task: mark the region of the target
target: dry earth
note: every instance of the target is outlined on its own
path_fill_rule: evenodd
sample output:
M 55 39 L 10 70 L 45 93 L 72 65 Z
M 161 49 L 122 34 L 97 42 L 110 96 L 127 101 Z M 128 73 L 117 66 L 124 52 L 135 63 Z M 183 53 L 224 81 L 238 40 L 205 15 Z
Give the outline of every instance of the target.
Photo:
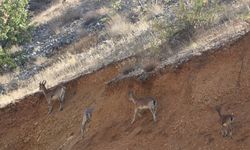
M 250 34 L 248 34 L 233 44 L 227 46 L 217 51 L 206 53 L 201 56 L 193 58 L 191 60 L 175 69 L 167 68 L 157 73 L 149 80 L 143 83 L 133 79 L 124 80 L 114 85 L 108 86 L 103 84 L 117 75 L 120 71 L 118 64 L 114 64 L 95 73 L 85 76 L 79 78 L 66 84 L 67 89 L 65 109 L 60 112 L 58 103 L 54 103 L 54 109 L 51 115 L 47 115 L 47 105 L 45 100 L 41 93 L 29 96 L 17 103 L 8 106 L 0 110 L 0 150 L 24 150 L 28 149 L 33 150 L 76 149 L 101 150 L 146 150 L 161 149 L 166 150 L 197 149 L 208 150 L 206 149 L 245 150 L 250 149 L 250 53 Z M 133 105 L 128 100 L 127 95 L 128 89 L 133 89 L 139 97 L 147 95 L 152 95 L 157 97 L 159 105 L 158 112 L 158 121 L 153 123 L 150 112 L 145 112 L 141 118 L 137 118 L 136 122 L 132 126 L 130 123 L 133 113 Z M 234 133 L 232 138 L 223 138 L 220 133 L 220 126 L 218 122 L 218 116 L 214 109 L 214 105 L 222 105 L 223 112 L 228 113 L 234 113 L 236 120 L 234 124 Z M 80 126 L 83 109 L 89 106 L 94 108 L 93 116 L 84 139 L 80 138 Z

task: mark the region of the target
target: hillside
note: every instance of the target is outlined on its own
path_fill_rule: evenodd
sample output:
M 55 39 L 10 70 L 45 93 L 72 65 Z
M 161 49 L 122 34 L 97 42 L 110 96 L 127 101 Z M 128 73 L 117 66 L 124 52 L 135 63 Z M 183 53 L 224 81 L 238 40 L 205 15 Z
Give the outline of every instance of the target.
M 43 96 L 39 93 L 28 97 L 17 103 L 1 109 L 0 116 L 0 149 L 6 150 L 13 149 L 87 149 L 96 150 L 105 149 L 110 150 L 125 149 L 137 150 L 146 149 L 169 149 L 173 150 L 182 149 L 204 149 L 232 150 L 239 149 L 246 150 L 250 148 L 250 130 L 249 126 L 250 118 L 249 88 L 250 80 L 249 69 L 250 63 L 250 44 L 249 46 L 250 35 L 248 34 L 232 44 L 213 52 L 211 51 L 200 56 L 194 57 L 186 63 L 181 65 L 177 68 L 173 67 L 162 69 L 145 82 L 141 82 L 133 78 L 127 79 L 111 85 L 105 85 L 105 83 L 119 74 L 119 63 L 111 65 L 92 74 L 78 78 L 65 84 L 67 88 L 66 101 L 64 111 L 58 112 L 58 103 L 55 103 L 53 111 L 51 115 L 47 115 L 47 105 Z M 136 122 L 132 125 L 130 123 L 133 113 L 133 104 L 128 101 L 127 93 L 129 89 L 135 90 L 137 96 L 154 95 L 158 100 L 159 105 L 158 112 L 158 121 L 153 124 L 151 114 L 148 112 L 143 113 L 143 117 L 137 118 Z M 232 138 L 223 138 L 220 133 L 220 126 L 218 122 L 218 116 L 214 109 L 215 105 L 222 105 L 223 112 L 228 113 L 233 113 L 236 117 Z M 83 109 L 90 106 L 94 108 L 92 121 L 90 123 L 84 139 L 80 138 L 80 126 Z
M 115 0 L 27 0 L 17 1 L 0 0 L 0 30 L 0 47 L 0 150 L 128 150 L 194 150 L 198 149 L 207 150 L 250 150 L 250 99 L 250 8 L 250 0 L 219 0 L 215 1 L 201 0 L 133 0 L 129 1 Z M 132 117 L 134 112 L 134 105 L 128 98 L 128 91 L 134 91 L 137 97 L 154 96 L 158 101 L 157 122 L 153 122 L 152 115 L 149 111 L 143 112 L 141 117 L 137 117 L 135 123 L 131 124 Z M 48 115 L 48 104 L 38 84 L 43 80 L 47 81 L 46 87 L 50 91 L 62 85 L 66 87 L 65 103 L 63 111 L 59 111 L 59 102 L 53 102 L 53 112 Z M 232 137 L 223 137 L 216 106 L 222 106 L 222 114 L 233 114 L 235 118 Z M 83 113 L 86 108 L 93 108 L 93 114 L 83 138 L 80 134 L 80 126 L 82 122 Z M 13 23 L 20 30 L 28 27 L 26 31 L 11 32 Z M 12 4 L 13 8 L 21 8 L 16 11 L 8 6 Z M 12 42 L 16 40 L 21 42 Z
M 143 68 L 146 63 L 153 62 L 160 66 L 168 65 L 171 63 L 179 63 L 178 60 L 186 60 L 191 57 L 199 55 L 207 51 L 221 47 L 230 41 L 234 41 L 245 34 L 250 30 L 248 21 L 249 19 L 250 2 L 248 0 L 230 1 L 221 0 L 216 2 L 199 0 L 195 1 L 163 0 L 159 1 L 143 0 L 124 1 L 116 0 L 109 1 L 101 0 L 30 0 L 28 5 L 32 28 L 34 28 L 31 33 L 31 41 L 26 43 L 12 46 L 8 51 L 9 55 L 13 62 L 8 59 L 2 61 L 2 53 L 0 59 L 0 107 L 3 107 L 30 94 L 38 92 L 38 83 L 46 79 L 49 87 L 53 87 L 61 83 L 67 82 L 80 76 L 90 74 L 111 64 L 119 62 L 125 59 L 135 57 L 136 62 L 122 64 L 120 68 L 126 68 L 127 66 L 134 65 L 138 68 Z M 6 60 L 11 66 L 5 63 Z

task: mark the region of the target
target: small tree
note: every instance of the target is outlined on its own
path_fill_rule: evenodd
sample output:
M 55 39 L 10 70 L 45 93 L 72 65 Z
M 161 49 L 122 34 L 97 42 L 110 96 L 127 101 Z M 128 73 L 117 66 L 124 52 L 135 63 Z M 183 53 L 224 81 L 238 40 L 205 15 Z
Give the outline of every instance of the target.
M 0 43 L 4 49 L 9 46 L 13 44 L 19 44 L 26 41 L 30 39 L 30 32 L 26 32 L 29 30 L 29 23 L 27 6 L 28 4 L 28 0 L 3 0 L 0 7 Z

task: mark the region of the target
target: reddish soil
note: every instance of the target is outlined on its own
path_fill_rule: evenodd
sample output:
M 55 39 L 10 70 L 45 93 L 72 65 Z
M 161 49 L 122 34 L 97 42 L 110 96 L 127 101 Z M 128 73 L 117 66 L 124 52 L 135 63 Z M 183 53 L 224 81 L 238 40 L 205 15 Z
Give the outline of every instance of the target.
M 196 57 L 176 69 L 165 69 L 156 74 L 149 80 L 143 83 L 133 79 L 128 79 L 111 86 L 106 86 L 104 83 L 118 74 L 120 70 L 117 64 L 108 67 L 93 74 L 85 76 L 70 82 L 66 85 L 67 89 L 65 108 L 63 111 L 59 112 L 59 104 L 55 101 L 53 111 L 51 115 L 47 115 L 47 104 L 42 94 L 40 93 L 30 96 L 14 105 L 10 105 L 0 111 L 0 150 L 34 150 L 75 149 L 98 150 L 161 150 L 179 150 L 183 149 L 188 150 L 205 149 L 245 150 L 250 149 L 250 33 L 237 42 L 225 48 Z M 158 99 L 158 121 L 154 123 L 151 115 L 147 110 L 143 113 L 142 117 L 138 117 L 133 125 L 130 124 L 134 109 L 133 104 L 128 100 L 127 95 L 128 89 L 133 89 L 138 97 L 152 95 Z M 219 117 L 213 108 L 217 105 L 222 105 L 223 113 L 233 113 L 236 117 L 232 138 L 226 137 L 222 137 L 220 130 Z M 80 138 L 80 127 L 83 111 L 88 105 L 94 108 L 92 120 L 89 124 L 84 138 Z

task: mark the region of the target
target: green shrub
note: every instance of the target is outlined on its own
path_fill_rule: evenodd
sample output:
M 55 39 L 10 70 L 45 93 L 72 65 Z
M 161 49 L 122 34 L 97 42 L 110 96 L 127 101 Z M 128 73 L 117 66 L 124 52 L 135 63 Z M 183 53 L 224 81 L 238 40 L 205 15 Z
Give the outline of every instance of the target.
M 0 48 L 0 73 L 4 72 L 9 71 L 16 68 L 16 65 L 14 61 L 8 53 L 4 52 L 2 48 Z
M 9 71 L 15 68 L 16 68 L 16 64 L 11 55 L 9 54 L 8 49 L 14 44 L 21 44 L 30 40 L 31 38 L 31 31 L 32 27 L 28 25 L 30 24 L 29 19 L 27 7 L 29 1 L 27 0 L 3 0 L 2 2 L 1 0 L 0 11 L 0 72 L 4 72 Z M 23 57 L 17 57 L 17 61 L 18 60 Z M 24 63 L 23 61 L 22 64 Z
M 11 46 L 13 44 L 19 44 L 25 42 L 30 39 L 31 36 L 29 30 L 29 23 L 27 6 L 28 4 L 28 0 L 4 0 L 1 2 L 0 11 L 0 43 L 4 49 L 7 47 Z
M 184 4 L 184 0 L 180 0 L 179 3 L 179 7 L 177 10 L 177 16 L 178 21 L 185 25 L 185 24 L 194 26 L 194 28 L 196 28 L 200 26 L 208 25 L 213 22 L 215 18 L 219 11 L 221 11 L 222 7 L 220 7 L 217 3 L 213 3 L 209 4 L 205 3 L 204 0 L 193 0 L 191 4 L 192 5 L 191 7 Z
M 183 44 L 187 43 L 190 39 L 194 33 L 196 28 L 201 28 L 199 27 L 205 28 L 211 26 L 215 22 L 216 16 L 217 18 L 220 11 L 221 13 L 222 9 L 223 8 L 219 6 L 218 3 L 214 2 L 209 4 L 204 2 L 204 0 L 192 0 L 190 5 L 186 5 L 183 0 L 179 0 L 179 4 L 176 8 L 175 12 L 176 16 L 175 15 L 175 20 L 170 22 L 168 20 L 164 19 L 155 20 L 154 25 L 153 23 L 153 28 L 160 36 L 160 38 L 164 41 L 162 42 L 166 42 L 173 48 L 177 48 Z

